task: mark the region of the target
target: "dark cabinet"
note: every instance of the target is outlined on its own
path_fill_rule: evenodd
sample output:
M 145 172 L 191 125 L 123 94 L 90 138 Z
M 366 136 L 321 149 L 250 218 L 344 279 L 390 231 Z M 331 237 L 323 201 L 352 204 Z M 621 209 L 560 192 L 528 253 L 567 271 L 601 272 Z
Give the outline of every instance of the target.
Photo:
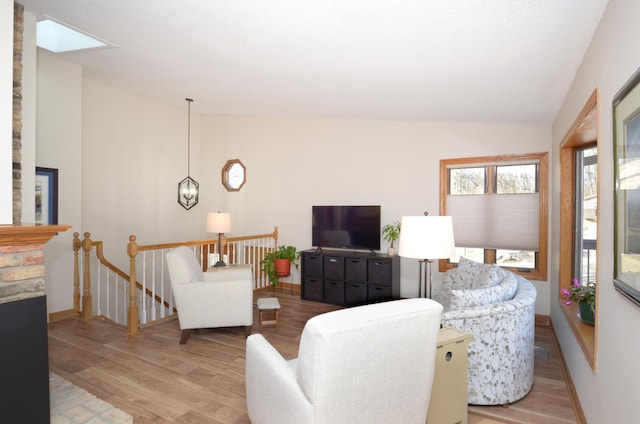
M 6 423 L 48 424 L 50 420 L 50 405 L 47 319 L 46 296 L 39 296 L 0 304 L 0 357 L 0 421 Z
M 373 254 L 365 252 L 359 252 L 332 250 L 308 250 L 302 252 L 302 299 L 349 306 L 396 299 L 400 298 L 400 261 L 398 256 L 390 256 L 383 254 Z

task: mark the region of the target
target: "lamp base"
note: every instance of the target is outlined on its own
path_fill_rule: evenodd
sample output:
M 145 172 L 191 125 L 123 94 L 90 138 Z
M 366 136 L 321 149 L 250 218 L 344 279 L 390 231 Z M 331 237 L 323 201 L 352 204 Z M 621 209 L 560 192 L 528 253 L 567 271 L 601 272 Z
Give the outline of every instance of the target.
M 222 233 L 218 233 L 218 258 L 221 259 L 223 258 L 223 251 L 221 239 L 222 237 Z M 219 260 L 212 266 L 217 267 L 221 267 L 226 266 L 225 262 L 223 260 Z
M 425 259 L 423 260 L 419 260 L 419 297 L 432 298 L 432 268 L 433 260 Z M 423 292 L 423 286 L 424 288 L 424 295 Z

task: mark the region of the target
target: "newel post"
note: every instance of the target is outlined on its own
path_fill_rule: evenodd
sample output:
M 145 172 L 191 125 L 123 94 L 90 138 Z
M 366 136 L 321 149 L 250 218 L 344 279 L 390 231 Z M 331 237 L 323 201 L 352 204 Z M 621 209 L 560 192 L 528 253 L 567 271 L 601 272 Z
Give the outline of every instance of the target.
M 84 252 L 83 271 L 83 284 L 82 307 L 82 318 L 86 320 L 92 319 L 92 299 L 91 290 L 90 267 L 90 255 L 92 244 L 89 231 L 84 233 L 84 238 L 81 243 Z
M 81 242 L 78 232 L 74 232 L 73 235 L 74 266 L 73 277 L 73 297 L 74 317 L 81 317 L 80 301 L 81 297 L 80 292 L 80 282 L 79 259 L 79 251 L 81 247 Z
M 274 226 L 273 239 L 274 237 L 274 247 L 276 251 L 278 247 L 278 227 L 276 226 Z
M 136 299 L 136 293 L 137 289 L 136 282 L 136 271 L 135 262 L 138 251 L 138 247 L 135 236 L 131 235 L 129 238 L 129 242 L 127 248 L 127 252 L 130 258 L 129 287 L 129 295 L 128 318 L 127 322 L 128 330 L 128 334 L 133 335 L 139 334 L 139 317 Z

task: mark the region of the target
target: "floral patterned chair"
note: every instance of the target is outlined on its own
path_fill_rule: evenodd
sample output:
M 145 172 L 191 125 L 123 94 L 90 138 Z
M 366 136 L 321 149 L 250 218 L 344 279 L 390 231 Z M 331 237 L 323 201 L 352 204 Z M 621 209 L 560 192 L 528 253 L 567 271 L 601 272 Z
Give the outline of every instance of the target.
M 442 324 L 460 329 L 473 335 L 468 348 L 468 403 L 478 405 L 505 405 L 523 398 L 530 390 L 533 384 L 534 370 L 535 305 L 537 292 L 532 283 L 518 275 L 494 265 L 482 264 L 461 258 L 458 267 L 445 273 L 442 288 L 434 293 L 434 299 L 443 304 L 445 311 L 442 316 Z

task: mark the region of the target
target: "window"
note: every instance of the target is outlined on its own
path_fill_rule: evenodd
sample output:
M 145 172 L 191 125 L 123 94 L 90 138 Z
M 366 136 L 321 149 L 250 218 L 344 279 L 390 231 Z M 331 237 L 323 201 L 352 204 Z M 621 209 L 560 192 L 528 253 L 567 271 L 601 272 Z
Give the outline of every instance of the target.
M 485 157 L 445 160 L 440 161 L 441 183 L 441 215 L 453 215 L 457 257 L 448 262 L 441 260 L 441 271 L 450 268 L 462 256 L 480 262 L 497 264 L 532 279 L 546 280 L 547 269 L 547 207 L 548 153 Z
M 582 323 L 578 316 L 578 305 L 563 305 L 565 299 L 561 289 L 567 289 L 572 283 L 573 279 L 577 279 L 584 284 L 597 280 L 597 263 L 599 259 L 597 254 L 598 202 L 597 153 L 598 149 L 598 91 L 595 89 L 560 145 L 560 204 L 558 302 L 591 367 L 595 371 L 597 367 L 597 350 L 598 314 L 594 326 Z M 596 282 L 596 299 L 598 295 L 598 286 Z
M 575 208 L 576 222 L 582 225 L 576 225 L 575 238 L 574 277 L 583 284 L 596 283 L 596 263 L 597 251 L 596 247 L 597 237 L 597 206 L 598 202 L 597 181 L 597 147 L 576 149 L 576 185 L 576 191 Z

